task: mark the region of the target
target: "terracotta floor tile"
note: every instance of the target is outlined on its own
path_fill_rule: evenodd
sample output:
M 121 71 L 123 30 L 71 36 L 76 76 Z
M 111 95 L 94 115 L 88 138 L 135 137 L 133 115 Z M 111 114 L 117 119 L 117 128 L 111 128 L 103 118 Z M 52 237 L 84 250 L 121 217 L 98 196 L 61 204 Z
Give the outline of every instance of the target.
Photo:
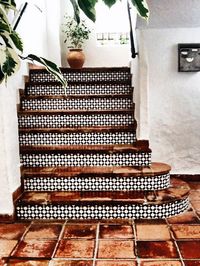
M 18 246 L 14 253 L 13 252 L 12 257 L 16 257 L 21 258 L 21 257 L 38 258 L 49 258 L 51 257 L 53 252 L 56 245 L 56 241 L 52 240 L 43 240 L 29 239 L 25 241 L 21 241 Z
M 114 259 L 118 258 L 125 259 L 135 258 L 134 249 L 134 245 L 133 241 L 127 240 L 99 240 L 98 256 L 96 257 L 101 258 L 109 258 Z
M 27 228 L 29 224 L 20 224 L 14 223 L 12 224 L 0 224 L 0 239 L 17 239 L 21 238 L 21 237 Z
M 179 257 L 175 244 L 171 241 L 138 241 L 137 244 L 137 252 L 139 257 L 142 258 L 177 258 Z
M 140 265 L 141 266 L 182 266 L 182 263 L 179 261 L 172 260 L 168 261 L 161 260 L 157 261 L 153 260 L 155 261 L 142 261 Z
M 200 225 L 200 221 L 199 219 L 195 213 L 196 212 L 191 211 L 187 211 L 189 212 L 186 212 L 182 214 L 172 217 L 167 219 L 170 224 L 197 224 L 199 223 Z
M 81 238 L 92 239 L 96 238 L 96 230 L 97 226 L 94 224 L 67 224 L 65 227 L 64 232 L 62 238 Z
M 0 239 L 0 257 L 8 257 L 11 253 L 17 244 L 19 242 L 16 240 L 8 240 Z
M 56 258 L 92 258 L 94 253 L 94 247 L 95 245 L 94 240 L 78 240 L 72 239 L 74 240 L 61 240 L 59 244 L 58 248 L 55 255 Z
M 184 264 L 185 262 L 185 266 L 200 266 L 200 260 L 198 260 L 186 261 L 185 259 Z
M 125 239 L 134 238 L 134 236 L 133 229 L 131 225 L 100 225 L 100 233 L 99 237 L 102 238 L 121 238 Z
M 191 241 L 177 241 L 177 243 L 178 245 L 183 258 L 186 259 L 200 259 L 200 241 L 197 241 L 193 240 Z
M 200 190 L 200 182 L 188 182 L 188 184 L 192 190 Z
M 172 225 L 172 230 L 176 239 L 200 239 L 200 225 Z
M 45 260 L 26 260 L 10 259 L 7 265 L 10 266 L 47 266 L 49 265 L 49 261 Z
M 194 208 L 197 212 L 200 212 L 200 201 L 191 201 L 191 203 Z
M 0 258 L 0 266 L 5 266 L 6 264 L 5 260 Z M 7 263 L 7 265 L 8 265 L 8 264 Z
M 93 265 L 93 261 L 85 261 L 87 260 L 80 261 L 76 260 L 72 261 L 66 260 L 55 260 L 51 261 L 51 262 L 50 266 L 91 266 Z
M 198 190 L 191 190 L 190 193 L 190 198 L 191 200 L 200 201 L 200 191 Z
M 43 223 L 41 224 L 32 224 L 25 236 L 25 239 L 56 239 L 58 238 L 62 228 L 62 225 L 56 224 Z
M 166 224 L 166 220 L 164 219 L 136 219 L 135 222 L 135 224 L 153 224 L 156 225 L 154 224 L 158 225 L 162 224 Z
M 170 240 L 171 236 L 167 225 L 163 224 L 158 225 L 154 224 L 140 224 L 136 225 L 136 238 L 139 240 Z
M 97 260 L 99 261 L 96 261 L 96 265 L 94 266 L 137 266 L 137 265 L 136 261 L 132 261 L 128 260 L 119 261 L 115 260 L 111 261 L 106 260 L 105 262 L 105 260 L 101 261 Z

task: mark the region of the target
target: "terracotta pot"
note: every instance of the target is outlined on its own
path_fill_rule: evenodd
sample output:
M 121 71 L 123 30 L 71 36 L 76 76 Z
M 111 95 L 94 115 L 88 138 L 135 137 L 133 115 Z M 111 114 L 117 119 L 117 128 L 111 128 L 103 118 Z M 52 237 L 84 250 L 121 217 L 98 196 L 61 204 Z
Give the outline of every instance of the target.
M 83 49 L 70 49 L 67 55 L 67 60 L 71 68 L 76 69 L 81 69 L 85 61 L 85 56 L 82 50 Z

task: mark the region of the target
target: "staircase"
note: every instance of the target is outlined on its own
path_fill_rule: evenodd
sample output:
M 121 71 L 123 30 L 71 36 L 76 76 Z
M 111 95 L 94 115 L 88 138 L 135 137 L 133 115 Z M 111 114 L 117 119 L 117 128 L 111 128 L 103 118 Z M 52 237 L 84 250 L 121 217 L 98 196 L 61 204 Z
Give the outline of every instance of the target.
M 52 76 L 43 69 L 30 70 L 29 80 L 24 91 L 21 91 L 21 105 L 18 113 L 20 152 L 22 166 L 22 181 L 23 193 L 16 203 L 16 217 L 21 220 L 38 219 L 115 219 L 119 218 L 132 219 L 150 218 L 155 219 L 169 217 L 183 212 L 188 208 L 189 202 L 188 198 L 189 188 L 185 182 L 175 179 L 170 180 L 170 166 L 163 163 L 151 163 L 151 152 L 148 141 L 136 139 L 136 129 L 137 125 L 134 116 L 134 105 L 132 98 L 131 76 L 129 68 L 85 68 L 81 70 L 63 69 L 63 73 L 68 82 L 68 87 L 66 93 L 60 84 L 56 82 Z

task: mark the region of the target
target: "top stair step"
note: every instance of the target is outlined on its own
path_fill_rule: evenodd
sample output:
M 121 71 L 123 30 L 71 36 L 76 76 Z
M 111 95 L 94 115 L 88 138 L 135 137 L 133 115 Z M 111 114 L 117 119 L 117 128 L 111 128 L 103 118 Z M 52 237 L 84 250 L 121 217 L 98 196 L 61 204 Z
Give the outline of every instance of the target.
M 85 68 L 79 69 L 61 68 L 61 72 L 62 72 L 65 79 L 69 82 L 92 82 L 101 81 L 99 82 L 108 81 L 113 82 L 120 81 L 124 82 L 125 81 L 130 82 L 131 80 L 130 68 L 126 67 L 123 67 L 119 68 Z M 30 72 L 30 82 L 33 83 L 38 82 L 42 83 L 55 81 L 55 79 L 53 75 L 49 73 L 44 69 L 31 69 Z

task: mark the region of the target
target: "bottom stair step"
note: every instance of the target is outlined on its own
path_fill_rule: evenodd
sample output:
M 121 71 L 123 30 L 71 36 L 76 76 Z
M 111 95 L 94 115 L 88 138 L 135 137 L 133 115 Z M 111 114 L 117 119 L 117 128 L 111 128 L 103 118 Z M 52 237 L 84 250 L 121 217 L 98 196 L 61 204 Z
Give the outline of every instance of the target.
M 77 192 L 79 191 L 71 192 L 24 192 L 20 199 L 16 202 L 16 214 L 17 218 L 22 220 L 27 219 L 31 220 L 34 219 L 52 219 L 50 220 L 59 219 L 119 219 L 158 219 L 165 218 L 182 213 L 189 207 L 189 186 L 183 181 L 176 179 L 172 179 L 170 188 L 164 190 L 147 192 L 132 191 L 96 192 Z

